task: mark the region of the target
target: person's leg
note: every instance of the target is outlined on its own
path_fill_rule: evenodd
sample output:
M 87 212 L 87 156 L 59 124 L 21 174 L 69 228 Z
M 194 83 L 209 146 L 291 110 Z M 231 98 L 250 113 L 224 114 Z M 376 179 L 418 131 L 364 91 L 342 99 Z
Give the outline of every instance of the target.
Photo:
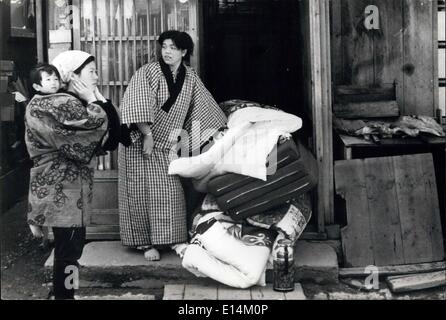
M 54 253 L 53 278 L 53 288 L 56 301 L 57 300 L 74 299 L 74 280 L 68 279 L 66 278 L 70 276 L 75 278 L 78 274 L 78 260 L 81 257 L 85 241 L 86 229 L 84 228 L 53 228 L 55 246 Z

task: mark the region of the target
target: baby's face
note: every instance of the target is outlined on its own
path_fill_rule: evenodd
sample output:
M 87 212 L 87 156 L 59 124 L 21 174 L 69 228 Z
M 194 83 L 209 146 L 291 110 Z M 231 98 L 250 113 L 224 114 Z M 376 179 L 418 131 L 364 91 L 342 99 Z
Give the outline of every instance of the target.
M 56 74 L 55 73 L 49 74 L 46 72 L 42 72 L 41 76 L 42 80 L 41 81 L 41 85 L 36 85 L 36 90 L 42 93 L 49 94 L 56 93 L 60 88 L 60 81 Z

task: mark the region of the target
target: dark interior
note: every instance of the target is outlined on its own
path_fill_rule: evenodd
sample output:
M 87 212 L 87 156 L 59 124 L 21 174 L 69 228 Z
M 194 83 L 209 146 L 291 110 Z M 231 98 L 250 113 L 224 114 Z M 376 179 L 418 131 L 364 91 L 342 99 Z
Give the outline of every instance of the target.
M 300 39 L 298 1 L 282 0 L 249 0 L 239 1 L 210 0 L 204 2 L 204 23 L 203 27 L 204 33 L 203 49 L 204 71 L 203 76 L 207 86 L 218 102 L 233 99 L 243 99 L 276 106 L 285 111 L 295 114 L 300 115 L 303 103 L 302 76 L 302 43 Z

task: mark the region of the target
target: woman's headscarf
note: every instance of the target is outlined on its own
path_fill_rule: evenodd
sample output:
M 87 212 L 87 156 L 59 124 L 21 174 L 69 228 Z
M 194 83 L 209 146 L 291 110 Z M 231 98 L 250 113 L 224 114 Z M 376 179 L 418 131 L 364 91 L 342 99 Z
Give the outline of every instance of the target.
M 58 70 L 60 74 L 61 80 L 65 86 L 70 80 L 71 74 L 78 69 L 89 59 L 94 58 L 92 55 L 86 52 L 77 50 L 70 50 L 61 53 L 55 57 L 52 63 Z

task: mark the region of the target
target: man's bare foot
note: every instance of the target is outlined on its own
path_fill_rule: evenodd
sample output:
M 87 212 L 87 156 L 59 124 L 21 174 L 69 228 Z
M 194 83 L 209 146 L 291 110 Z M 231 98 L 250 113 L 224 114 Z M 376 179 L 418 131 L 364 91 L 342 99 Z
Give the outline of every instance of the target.
M 154 248 L 150 248 L 144 251 L 144 257 L 149 261 L 159 261 L 160 259 L 160 254 L 158 250 Z

